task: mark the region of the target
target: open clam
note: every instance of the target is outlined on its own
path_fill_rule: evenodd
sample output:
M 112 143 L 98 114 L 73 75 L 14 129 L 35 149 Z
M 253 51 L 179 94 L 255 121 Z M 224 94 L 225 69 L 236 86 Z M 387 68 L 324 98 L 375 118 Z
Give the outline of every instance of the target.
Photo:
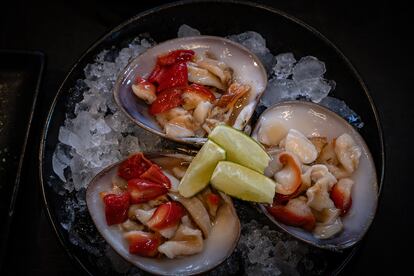
M 204 206 L 201 199 L 202 195 L 191 198 L 182 198 L 176 191 L 179 180 L 172 175 L 180 175 L 180 171 L 192 160 L 190 156 L 179 154 L 148 153 L 144 156 L 160 167 L 171 183 L 168 193 L 163 195 L 164 199 L 168 197 L 170 201 L 186 209 L 186 214 L 176 228 L 171 233 L 171 228 L 167 228 L 167 231 L 161 232 L 163 242 L 167 237 L 173 237 L 157 247 L 164 255 L 156 257 L 146 257 L 130 253 L 131 245 L 127 240 L 129 234 L 144 231 L 150 232 L 148 228 L 142 229 L 143 225 L 137 227 L 135 223 L 129 223 L 109 225 L 102 194 L 113 189 L 113 181 L 119 178 L 119 169 L 123 163 L 117 163 L 106 168 L 93 178 L 87 189 L 86 196 L 87 207 L 96 226 L 100 233 L 116 252 L 129 262 L 142 269 L 151 273 L 163 275 L 189 275 L 202 273 L 212 269 L 225 260 L 233 251 L 238 241 L 240 233 L 240 223 L 230 198 L 220 193 L 221 203 L 212 216 L 208 216 L 210 209 Z M 133 210 L 140 221 L 147 220 L 149 224 L 148 218 L 155 214 L 150 210 Z M 123 231 L 124 227 L 130 228 L 134 224 L 137 231 Z M 190 237 L 187 239 L 176 239 L 178 235 Z M 186 254 L 177 254 L 177 252 L 185 250 Z
M 213 126 L 225 119 L 227 123 L 238 129 L 243 129 L 250 119 L 257 103 L 267 84 L 267 75 L 263 66 L 257 57 L 242 45 L 220 37 L 210 36 L 199 36 L 174 39 L 161 43 L 151 48 L 133 60 L 120 75 L 117 80 L 113 91 L 115 100 L 122 111 L 139 126 L 158 135 L 180 142 L 195 144 L 201 144 L 207 141 L 204 137 Z M 137 76 L 148 80 L 158 62 L 157 58 L 175 50 L 191 50 L 194 54 L 194 59 L 186 63 L 186 68 L 179 72 L 188 72 L 188 82 L 210 88 L 217 99 L 210 102 L 203 102 L 195 107 L 191 101 L 186 108 L 178 110 L 173 109 L 174 114 L 163 115 L 156 118 L 149 110 L 148 103 L 154 101 L 158 97 L 155 93 L 155 87 L 145 95 L 139 95 L 140 91 L 133 89 Z M 188 125 L 200 124 L 200 119 L 205 123 L 195 131 L 188 130 Z M 229 97 L 220 101 L 220 94 L 227 93 Z M 168 124 L 164 121 L 172 122 L 171 117 L 180 117 L 180 119 Z M 211 119 L 207 125 L 207 119 Z
M 253 131 L 253 138 L 265 145 L 270 154 L 278 154 L 278 147 L 286 148 L 291 147 L 289 151 L 299 157 L 296 161 L 302 165 L 302 186 L 296 190 L 294 201 L 290 200 L 286 208 L 300 207 L 303 214 L 312 210 L 321 215 L 323 210 L 325 224 L 318 222 L 312 233 L 303 229 L 314 227 L 316 219 L 310 220 L 308 224 L 303 223 L 301 228 L 292 226 L 282 223 L 283 219 L 277 220 L 270 212 L 269 206 L 260 205 L 260 208 L 269 219 L 282 229 L 301 240 L 318 247 L 334 250 L 341 250 L 349 247 L 361 240 L 372 222 L 377 208 L 378 189 L 376 173 L 374 163 L 368 148 L 360 134 L 340 116 L 325 108 L 313 103 L 301 101 L 290 101 L 281 103 L 268 108 L 260 117 Z M 340 220 L 334 220 L 340 216 L 333 203 L 333 195 L 335 188 L 331 188 L 336 185 L 352 195 L 352 204 L 350 210 L 345 210 L 346 215 L 342 215 Z M 278 166 L 273 166 L 272 174 L 279 170 Z M 326 235 L 330 232 L 336 233 L 332 235 Z M 331 144 L 326 142 L 335 139 Z M 284 200 L 284 194 L 279 198 Z M 314 160 L 318 154 L 318 159 Z M 336 166 L 332 164 L 340 164 Z

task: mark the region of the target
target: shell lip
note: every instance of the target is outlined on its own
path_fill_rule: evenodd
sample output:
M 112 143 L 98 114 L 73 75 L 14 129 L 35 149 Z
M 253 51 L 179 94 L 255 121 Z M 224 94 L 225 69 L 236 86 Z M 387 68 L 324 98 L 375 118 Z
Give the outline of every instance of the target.
M 85 200 L 88 211 L 95 226 L 99 233 L 102 237 L 120 257 L 130 264 L 155 275 L 177 275 L 177 271 L 173 271 L 166 273 L 161 273 L 161 271 L 156 271 L 149 269 L 147 269 L 144 265 L 131 262 L 123 253 L 120 248 L 116 247 L 104 237 L 108 234 L 105 230 L 98 227 L 95 217 L 93 214 L 94 211 L 92 205 L 88 199 L 96 195 L 92 191 L 95 185 L 99 185 L 99 180 L 121 164 L 124 160 L 121 160 L 106 167 L 93 177 L 88 186 L 86 190 L 86 200 Z M 241 224 L 234 206 L 232 201 L 230 198 L 230 203 L 226 201 L 230 209 L 232 214 L 236 219 L 237 229 L 233 229 L 234 233 L 234 240 L 231 247 L 228 248 L 227 253 L 221 260 L 206 269 L 201 269 L 194 271 L 188 271 L 179 273 L 179 275 L 198 275 L 209 272 L 221 264 L 227 259 L 229 258 L 234 251 L 237 245 L 240 238 L 241 232 Z M 150 151 L 152 152 L 142 152 L 146 155 L 151 159 L 165 154 L 165 152 Z M 193 255 L 191 256 L 196 256 L 202 252 Z M 184 259 L 188 256 L 183 256 Z M 168 151 L 167 154 L 171 154 Z
M 375 187 L 376 194 L 374 198 L 375 202 L 374 209 L 372 210 L 372 214 L 367 220 L 365 225 L 355 237 L 340 243 L 329 243 L 330 240 L 335 238 L 335 237 L 325 240 L 319 240 L 321 243 L 314 242 L 310 239 L 305 238 L 298 234 L 292 232 L 291 228 L 298 230 L 299 233 L 305 233 L 304 236 L 312 234 L 300 228 L 287 225 L 277 221 L 266 209 L 263 204 L 255 203 L 256 208 L 261 212 L 274 224 L 279 228 L 296 239 L 321 249 L 329 250 L 335 252 L 340 252 L 353 247 L 360 243 L 370 228 L 374 220 L 378 207 L 378 202 L 380 190 L 378 184 L 381 179 L 379 179 L 375 168 L 375 163 L 368 146 L 365 141 L 356 129 L 343 118 L 341 116 L 327 108 L 319 104 L 303 100 L 290 100 L 277 103 L 270 106 L 264 111 L 260 115 L 252 131 L 252 137 L 254 138 L 257 133 L 260 126 L 260 118 L 270 112 L 274 109 L 279 107 L 293 105 L 303 105 L 311 108 L 314 107 L 319 109 L 333 117 L 340 122 L 353 130 L 354 134 L 360 137 L 361 146 L 366 150 L 367 160 L 374 166 L 372 172 L 375 181 L 371 184 Z
M 167 45 L 168 43 L 177 42 L 188 43 L 195 39 L 201 39 L 219 41 L 225 45 L 227 44 L 239 49 L 246 53 L 254 62 L 256 67 L 262 76 L 263 88 L 259 91 L 257 96 L 254 99 L 255 102 L 253 110 L 255 109 L 260 99 L 264 92 L 268 82 L 266 70 L 259 58 L 252 52 L 244 46 L 238 43 L 222 37 L 207 35 L 201 35 L 199 36 L 195 36 L 171 39 L 164 41 L 153 46 L 131 60 L 119 74 L 113 88 L 113 97 L 117 105 L 130 120 L 140 127 L 154 134 L 173 141 L 196 146 L 196 147 L 200 147 L 207 141 L 207 137 L 175 137 L 167 136 L 165 132 L 156 129 L 144 123 L 140 120 L 132 115 L 124 106 L 120 97 L 120 87 L 131 73 L 133 68 L 137 66 L 140 56 L 145 54 L 152 49 L 157 46 Z M 254 112 L 245 120 L 245 126 L 249 123 Z

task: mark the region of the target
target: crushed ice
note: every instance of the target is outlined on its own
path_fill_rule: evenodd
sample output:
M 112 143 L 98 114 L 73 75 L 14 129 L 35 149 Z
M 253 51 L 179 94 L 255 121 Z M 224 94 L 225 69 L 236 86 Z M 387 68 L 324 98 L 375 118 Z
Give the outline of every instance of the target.
M 64 124 L 60 129 L 58 137 L 59 141 L 52 158 L 53 171 L 63 182 L 62 186 L 55 189 L 59 195 L 65 194 L 65 201 L 62 207 L 61 219 L 62 227 L 68 231 L 70 242 L 94 255 L 101 257 L 102 266 L 106 266 L 108 257 L 122 271 L 126 270 L 124 264 L 107 246 L 90 223 L 84 200 L 85 190 L 91 178 L 103 168 L 137 151 L 160 148 L 160 138 L 136 126 L 117 108 L 112 96 L 112 89 L 118 75 L 130 60 L 143 52 L 155 43 L 149 38 L 140 35 L 125 48 L 120 50 L 113 48 L 103 51 L 97 55 L 95 62 L 87 65 L 84 70 L 85 78 L 77 81 L 76 86 L 70 90 L 71 96 L 69 100 L 67 116 Z M 269 77 L 269 83 L 260 104 L 265 107 L 281 101 L 303 98 L 319 103 L 331 109 L 358 127 L 364 126 L 360 117 L 341 100 L 327 96 L 335 88 L 335 83 L 324 78 L 326 68 L 323 62 L 312 56 L 302 57 L 298 62 L 292 53 L 284 53 L 274 56 L 266 46 L 266 41 L 260 34 L 250 31 L 244 33 L 228 36 L 228 38 L 240 43 L 256 54 L 266 67 Z M 245 275 L 274 275 L 285 274 L 294 275 L 299 274 L 297 268 L 299 264 L 307 271 L 313 271 L 315 263 L 306 258 L 309 248 L 283 234 L 253 220 L 243 223 L 241 238 L 236 250 L 242 255 L 243 270 Z M 239 261 L 232 260 L 234 253 L 224 264 L 211 273 L 215 274 L 228 273 L 232 274 L 240 272 Z M 182 25 L 178 31 L 178 37 L 200 35 L 199 31 L 187 25 Z M 100 245 L 100 251 L 90 245 L 92 240 L 95 245 Z M 51 176 L 50 182 L 56 184 L 55 176 Z

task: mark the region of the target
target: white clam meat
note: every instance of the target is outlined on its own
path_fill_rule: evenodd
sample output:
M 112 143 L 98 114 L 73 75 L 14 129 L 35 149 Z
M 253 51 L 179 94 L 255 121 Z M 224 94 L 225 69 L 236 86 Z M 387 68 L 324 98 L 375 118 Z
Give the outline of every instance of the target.
M 360 156 L 361 158 L 361 150 L 350 135 L 345 133 L 338 137 L 335 141 L 335 152 L 340 162 L 345 169 L 346 170 L 351 173 L 358 167 Z
M 203 273 L 215 267 L 225 260 L 234 250 L 240 235 L 240 223 L 231 200 L 226 196 L 221 194 L 223 202 L 219 207 L 208 231 L 208 237 L 203 237 L 202 231 L 192 224 L 187 216 L 182 217 L 180 226 L 174 228 L 170 227 L 161 235 L 171 238 L 159 246 L 158 251 L 166 255 L 160 258 L 151 258 L 130 254 L 128 248 L 128 243 L 125 238 L 125 234 L 118 225 L 108 226 L 105 218 L 104 205 L 100 193 L 112 190 L 112 179 L 116 176 L 119 163 L 108 167 L 95 176 L 88 186 L 86 193 L 86 201 L 89 212 L 98 230 L 113 249 L 126 260 L 136 266 L 150 273 L 161 275 L 190 275 Z M 143 204 L 144 210 L 139 211 L 135 210 L 135 214 L 145 224 L 154 210 Z M 168 163 L 175 164 L 166 160 L 171 154 L 151 154 L 151 160 L 161 166 Z M 131 235 L 142 230 L 142 226 L 136 229 L 128 229 Z M 173 175 L 166 172 L 165 174 L 174 182 Z M 184 156 L 177 153 L 177 157 Z M 188 213 L 194 214 L 187 209 Z
M 299 158 L 302 163 L 307 164 L 312 163 L 317 157 L 318 153 L 313 143 L 300 132 L 294 129 L 290 129 L 286 137 L 285 144 L 285 149 L 290 152 L 294 153 Z
M 298 227 L 289 226 L 277 221 L 269 214 L 263 205 L 259 208 L 276 224 L 282 229 L 301 240 L 321 248 L 340 250 L 350 247 L 362 239 L 372 222 L 377 208 L 378 190 L 376 171 L 373 160 L 368 148 L 360 134 L 350 125 L 336 114 L 316 104 L 300 101 L 292 101 L 278 104 L 269 108 L 260 116 L 252 133 L 252 137 L 268 147 L 286 146 L 289 142 L 285 138 L 292 129 L 299 131 L 308 141 L 312 142 L 317 153 L 315 161 L 318 165 L 306 166 L 302 164 L 301 184 L 301 191 L 307 190 L 308 204 L 315 212 L 326 212 L 326 210 L 333 210 L 329 220 L 317 219 L 315 228 L 313 233 Z M 335 207 L 329 195 L 333 185 L 345 177 L 350 178 L 355 184 L 350 192 L 352 197 L 352 205 L 347 214 L 339 218 L 335 214 Z M 314 152 L 312 147 L 309 157 L 308 161 L 313 159 Z M 273 171 L 278 171 L 277 164 L 273 164 Z M 308 145 L 307 140 L 300 140 L 304 145 Z

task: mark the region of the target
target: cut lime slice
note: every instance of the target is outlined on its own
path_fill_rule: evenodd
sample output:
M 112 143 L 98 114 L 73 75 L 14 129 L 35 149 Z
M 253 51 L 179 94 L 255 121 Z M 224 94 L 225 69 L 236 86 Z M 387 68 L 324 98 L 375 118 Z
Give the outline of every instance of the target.
M 180 194 L 185 197 L 190 197 L 194 195 L 200 191 L 208 185 L 212 174 L 218 162 L 226 159 L 226 153 L 224 149 L 223 149 L 212 141 L 207 141 L 200 150 L 190 164 L 186 172 L 179 185 L 178 189 Z
M 253 170 L 235 163 L 226 161 L 222 161 L 217 164 L 210 181 L 213 187 L 231 196 L 233 196 L 243 200 L 266 203 L 272 203 L 275 192 L 275 182 L 269 178 Z
M 237 163 L 252 169 L 263 174 L 265 169 L 268 165 L 270 158 L 268 154 L 264 151 L 263 147 L 250 137 L 240 131 L 225 125 L 219 125 L 210 133 L 209 138 L 225 150 L 227 154 L 227 160 Z

